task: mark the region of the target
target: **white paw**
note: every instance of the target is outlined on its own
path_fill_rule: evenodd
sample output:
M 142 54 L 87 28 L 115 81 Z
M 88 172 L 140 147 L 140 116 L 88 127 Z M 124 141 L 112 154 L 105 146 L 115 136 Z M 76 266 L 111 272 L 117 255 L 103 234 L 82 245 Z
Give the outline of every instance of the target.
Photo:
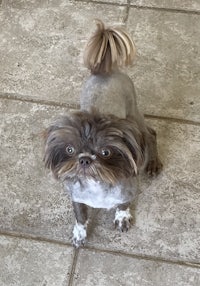
M 126 210 L 121 210 L 117 209 L 115 215 L 114 223 L 116 228 L 123 232 L 126 231 L 128 231 L 131 225 L 132 215 L 131 216 L 130 211 L 128 207 Z
M 75 226 L 74 224 L 73 235 L 72 242 L 74 246 L 74 247 L 79 248 L 80 246 L 84 246 L 86 240 L 87 234 L 87 221 L 84 225 L 76 222 Z

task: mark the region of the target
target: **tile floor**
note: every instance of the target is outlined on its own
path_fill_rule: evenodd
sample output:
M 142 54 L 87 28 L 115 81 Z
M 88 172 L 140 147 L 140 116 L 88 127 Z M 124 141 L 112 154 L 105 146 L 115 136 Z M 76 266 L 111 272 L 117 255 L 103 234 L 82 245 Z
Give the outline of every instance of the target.
M 1 0 L 0 6 L 0 179 L 0 286 L 52 286 L 81 285 L 166 286 L 200 286 L 200 48 L 200 1 L 160 0 L 133 0 L 77 1 L 55 0 Z M 82 52 L 87 39 L 94 29 L 93 18 L 100 18 L 110 24 L 125 24 L 135 42 L 137 49 L 137 56 L 134 66 L 127 71 L 136 84 L 139 108 L 144 112 L 147 121 L 158 132 L 158 146 L 160 155 L 164 164 L 164 170 L 158 178 L 151 180 L 141 176 L 140 181 L 140 194 L 133 210 L 135 221 L 128 233 L 118 233 L 112 225 L 113 211 L 107 212 L 100 210 L 94 212 L 87 245 L 84 249 L 74 250 L 71 244 L 71 234 L 74 218 L 70 202 L 62 187 L 44 168 L 42 160 L 43 149 L 41 131 L 55 118 L 72 108 L 78 108 L 81 87 L 88 72 L 82 64 Z

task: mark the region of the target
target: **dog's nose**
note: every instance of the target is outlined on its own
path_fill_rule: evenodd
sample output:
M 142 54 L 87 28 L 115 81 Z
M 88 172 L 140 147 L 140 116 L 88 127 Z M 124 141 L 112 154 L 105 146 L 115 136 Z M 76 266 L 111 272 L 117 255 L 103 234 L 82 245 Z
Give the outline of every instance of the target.
M 80 165 L 85 168 L 89 167 L 92 161 L 92 159 L 88 157 L 81 157 L 79 160 Z

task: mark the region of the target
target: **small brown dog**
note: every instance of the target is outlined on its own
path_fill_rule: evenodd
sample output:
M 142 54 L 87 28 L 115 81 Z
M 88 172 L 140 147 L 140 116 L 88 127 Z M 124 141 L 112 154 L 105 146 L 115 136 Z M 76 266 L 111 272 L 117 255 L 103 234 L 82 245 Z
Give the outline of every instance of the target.
M 91 75 L 87 80 L 83 88 L 80 100 L 81 110 L 63 117 L 47 129 L 45 139 L 45 153 L 44 158 L 45 166 L 51 170 L 56 178 L 63 180 L 66 189 L 70 193 L 76 218 L 76 222 L 73 232 L 73 243 L 76 248 L 84 244 L 87 236 L 87 225 L 88 221 L 87 210 L 88 206 L 95 208 L 116 208 L 114 223 L 121 231 L 129 230 L 131 215 L 129 209 L 130 202 L 134 200 L 136 192 L 135 177 L 142 168 L 150 175 L 158 174 L 162 168 L 162 164 L 158 158 L 155 131 L 146 125 L 143 117 L 138 111 L 134 86 L 130 78 L 125 74 L 119 71 L 119 67 L 131 64 L 135 55 L 135 47 L 129 35 L 122 28 L 105 28 L 103 23 L 98 19 L 96 31 L 89 41 L 86 48 L 84 60 L 86 65 L 91 71 Z

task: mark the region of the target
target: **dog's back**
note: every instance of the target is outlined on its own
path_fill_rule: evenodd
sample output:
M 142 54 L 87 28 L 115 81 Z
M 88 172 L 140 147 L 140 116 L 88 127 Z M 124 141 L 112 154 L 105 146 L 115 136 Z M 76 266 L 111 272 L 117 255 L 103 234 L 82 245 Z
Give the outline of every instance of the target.
M 129 116 L 136 114 L 136 101 L 135 90 L 132 82 L 130 78 L 126 74 L 118 72 L 114 72 L 109 75 L 91 75 L 86 82 L 82 90 L 80 101 L 81 109 L 89 111 L 92 107 L 97 108 L 99 112 L 108 114 L 112 114 L 121 118 L 126 118 Z

